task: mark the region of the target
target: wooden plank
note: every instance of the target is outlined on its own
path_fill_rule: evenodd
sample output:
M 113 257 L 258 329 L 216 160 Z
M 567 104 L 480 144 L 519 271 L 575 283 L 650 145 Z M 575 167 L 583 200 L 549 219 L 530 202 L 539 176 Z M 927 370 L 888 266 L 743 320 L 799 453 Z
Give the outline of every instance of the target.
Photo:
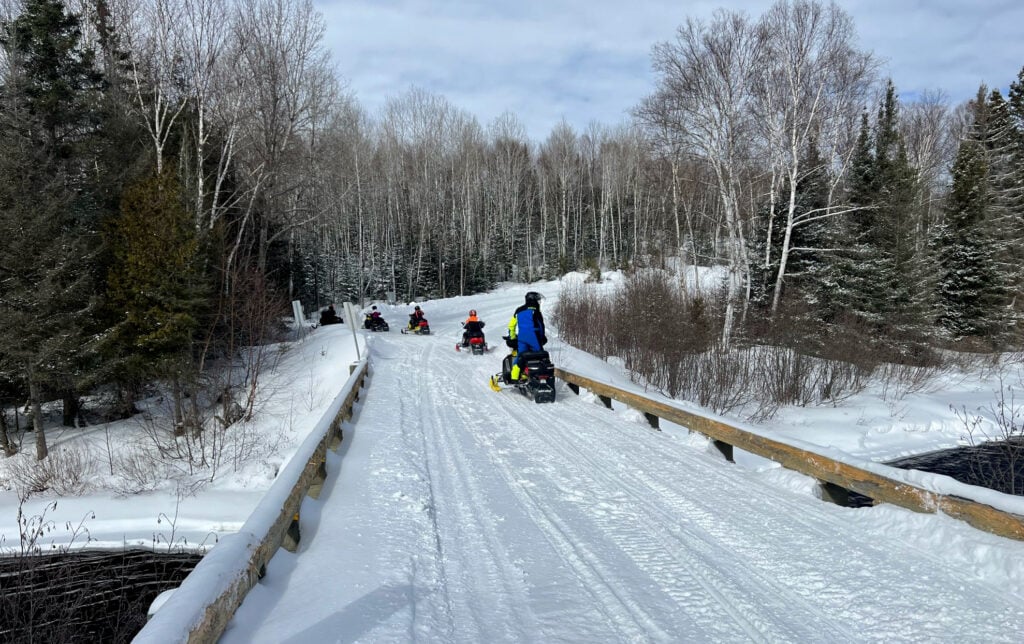
M 962 520 L 979 529 L 1013 539 L 1024 540 L 1024 517 L 995 509 L 988 505 L 962 498 L 942 495 L 796 447 L 728 425 L 719 421 L 680 409 L 672 405 L 614 387 L 556 367 L 556 377 L 587 389 L 596 395 L 613 398 L 647 414 L 651 414 L 698 432 L 714 440 L 772 460 L 787 468 L 809 475 L 823 482 L 865 495 L 877 501 L 890 503 L 918 512 L 942 512 Z

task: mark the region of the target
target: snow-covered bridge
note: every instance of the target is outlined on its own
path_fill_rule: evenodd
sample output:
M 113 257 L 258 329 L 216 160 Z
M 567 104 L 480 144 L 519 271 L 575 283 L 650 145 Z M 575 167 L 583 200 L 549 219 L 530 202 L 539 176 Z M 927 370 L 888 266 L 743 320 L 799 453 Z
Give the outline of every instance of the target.
M 626 409 L 608 410 L 590 395 L 575 396 L 560 384 L 556 404 L 537 405 L 513 392 L 492 393 L 484 383 L 500 364 L 501 351 L 482 357 L 452 351 L 466 307 L 477 307 L 495 340 L 518 295 L 508 294 L 451 300 L 427 312 L 436 335 L 424 337 L 378 334 L 370 342 L 370 373 L 339 450 L 326 452 L 327 478 L 318 499 L 304 499 L 300 519 L 302 539 L 296 552 L 278 551 L 222 636 L 222 642 L 314 642 L 781 641 L 804 642 L 907 641 L 1019 641 L 1024 629 L 1024 599 L 1010 574 L 991 569 L 1024 554 L 1024 545 L 978 531 L 945 516 L 918 514 L 890 506 L 852 509 L 821 502 L 812 492 L 814 481 L 777 467 L 729 463 L 701 437 L 669 424 L 654 432 L 640 413 Z M 586 370 L 581 357 L 554 344 L 551 354 L 565 366 Z M 166 630 L 142 636 L 171 636 Z

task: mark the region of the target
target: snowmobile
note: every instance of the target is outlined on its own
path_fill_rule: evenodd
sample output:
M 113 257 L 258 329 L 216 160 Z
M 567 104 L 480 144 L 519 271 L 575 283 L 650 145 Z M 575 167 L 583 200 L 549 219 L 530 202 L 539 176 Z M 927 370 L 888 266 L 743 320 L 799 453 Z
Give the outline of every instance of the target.
M 465 331 L 462 342 L 455 344 L 456 351 L 460 351 L 465 348 L 469 348 L 473 355 L 481 355 L 489 350 L 483 332 L 484 322 L 474 321 L 464 325 Z
M 402 334 L 430 335 L 430 328 L 426 319 L 420 319 L 417 324 L 410 320 L 410 325 L 400 330 Z
M 364 328 L 373 332 L 385 332 L 389 331 L 389 324 L 381 317 L 374 317 L 370 314 L 366 314 L 364 322 Z
M 457 343 L 455 347 L 456 351 L 460 351 L 464 348 L 468 348 L 473 355 L 482 355 L 489 350 L 488 346 L 483 335 L 469 337 L 465 343 Z
M 524 395 L 533 399 L 535 403 L 555 402 L 555 384 L 554 367 L 551 362 L 547 351 L 527 352 L 522 355 L 522 366 L 519 381 L 513 381 L 511 377 L 511 371 L 518 352 L 514 349 L 503 360 L 501 372 L 491 377 L 490 382 L 491 389 L 495 391 L 514 387 Z M 512 341 L 506 339 L 506 344 L 511 345 Z

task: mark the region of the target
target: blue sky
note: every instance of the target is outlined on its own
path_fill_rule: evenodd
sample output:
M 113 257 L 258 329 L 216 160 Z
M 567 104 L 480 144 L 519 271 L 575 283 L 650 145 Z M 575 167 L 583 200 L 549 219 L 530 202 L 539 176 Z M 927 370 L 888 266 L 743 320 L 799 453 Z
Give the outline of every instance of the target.
M 375 113 L 389 97 L 398 96 L 414 86 L 436 93 L 475 116 L 484 126 L 507 110 L 516 114 L 534 140 L 543 140 L 561 118 L 581 131 L 593 120 L 611 126 L 628 119 L 628 113 L 654 86 L 649 54 L 653 44 L 669 40 L 688 16 L 707 18 L 718 7 L 760 15 L 773 3 L 768 0 L 707 1 L 703 0 L 520 0 L 512 3 L 499 0 L 313 0 L 327 24 L 326 46 L 331 50 L 338 70 L 363 106 Z M 943 90 L 955 104 L 974 95 L 980 82 L 1005 89 L 1024 65 L 1024 2 L 1013 0 L 847 0 L 839 3 L 854 19 L 862 49 L 874 52 L 904 98 L 926 90 Z

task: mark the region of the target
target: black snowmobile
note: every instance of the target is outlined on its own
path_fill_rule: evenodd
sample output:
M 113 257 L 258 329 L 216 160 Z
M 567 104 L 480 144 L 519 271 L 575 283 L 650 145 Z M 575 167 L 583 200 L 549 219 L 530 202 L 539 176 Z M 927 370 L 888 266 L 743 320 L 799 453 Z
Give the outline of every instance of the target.
M 385 332 L 389 331 L 389 324 L 380 316 L 375 317 L 370 314 L 366 314 L 364 322 L 364 328 L 373 332 Z
M 535 403 L 555 402 L 555 383 L 554 368 L 547 351 L 527 352 L 522 355 L 522 366 L 519 380 L 514 382 L 511 377 L 511 371 L 518 352 L 513 348 L 512 352 L 503 359 L 502 372 L 491 377 L 490 386 L 495 391 L 515 387 L 524 395 L 533 399 Z M 506 338 L 506 345 L 513 346 L 515 341 Z

